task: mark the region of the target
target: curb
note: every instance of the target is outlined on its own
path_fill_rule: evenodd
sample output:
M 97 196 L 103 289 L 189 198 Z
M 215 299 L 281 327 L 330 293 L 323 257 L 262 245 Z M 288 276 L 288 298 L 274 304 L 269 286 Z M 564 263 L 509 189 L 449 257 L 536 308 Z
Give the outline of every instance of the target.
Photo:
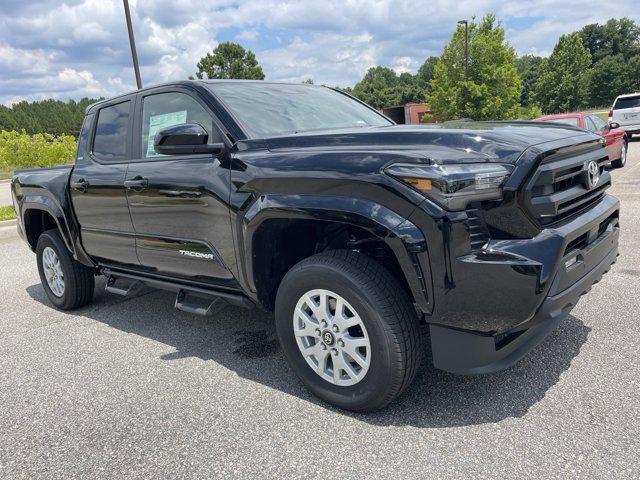
M 11 179 L 3 179 L 5 180 L 0 180 L 0 184 L 7 184 L 11 182 Z
M 11 220 L 0 221 L 0 228 L 5 227 L 11 227 L 17 225 L 17 219 L 9 219 Z

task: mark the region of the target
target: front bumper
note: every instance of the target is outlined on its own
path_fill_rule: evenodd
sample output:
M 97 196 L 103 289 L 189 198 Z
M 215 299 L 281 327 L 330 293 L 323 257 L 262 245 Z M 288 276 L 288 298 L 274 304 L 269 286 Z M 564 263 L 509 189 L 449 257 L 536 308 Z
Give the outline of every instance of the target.
M 501 267 L 503 274 L 515 271 L 536 281 L 532 283 L 524 281 L 516 282 L 508 293 L 515 296 L 510 303 L 505 301 L 503 310 L 492 318 L 494 330 L 490 332 L 468 329 L 469 321 L 466 315 L 463 328 L 450 324 L 430 324 L 434 367 L 454 373 L 465 374 L 488 373 L 504 369 L 516 362 L 543 339 L 554 327 L 566 317 L 582 295 L 588 292 L 593 284 L 597 283 L 615 262 L 618 255 L 619 226 L 618 221 L 619 201 L 608 195 L 589 211 L 560 227 L 543 231 L 538 239 L 490 242 L 491 259 L 484 259 L 480 256 L 460 259 L 467 267 L 471 265 L 480 276 L 484 265 L 495 276 Z M 475 300 L 501 310 L 496 301 L 504 292 L 499 288 L 492 297 L 488 288 L 485 297 L 475 295 Z M 521 312 L 535 304 L 534 310 L 524 318 Z M 481 315 L 479 326 L 484 326 Z

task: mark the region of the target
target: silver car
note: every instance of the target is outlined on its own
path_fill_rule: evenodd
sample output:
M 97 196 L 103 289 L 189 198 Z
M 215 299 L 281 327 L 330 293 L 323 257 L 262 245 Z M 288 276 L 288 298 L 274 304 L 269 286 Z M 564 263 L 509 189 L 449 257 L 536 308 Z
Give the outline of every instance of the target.
M 640 93 L 635 93 L 633 94 L 629 94 L 621 95 L 616 98 L 610 111 L 609 112 L 609 122 L 619 124 L 621 129 L 627 133 L 627 137 L 630 138 L 634 134 L 640 133 Z

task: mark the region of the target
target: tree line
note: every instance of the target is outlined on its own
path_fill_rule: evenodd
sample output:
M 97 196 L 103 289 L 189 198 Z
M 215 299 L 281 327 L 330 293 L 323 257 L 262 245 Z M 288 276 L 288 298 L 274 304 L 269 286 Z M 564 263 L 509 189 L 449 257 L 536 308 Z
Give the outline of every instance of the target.
M 99 100 L 97 99 L 83 98 L 78 101 L 73 100 L 63 101 L 51 99 L 31 102 L 23 101 L 14 104 L 10 107 L 0 105 L 0 131 L 24 131 L 31 135 L 38 134 L 65 135 L 78 136 L 87 106 Z
M 371 67 L 361 81 L 346 91 L 377 108 L 390 105 L 414 102 L 427 102 L 437 119 L 468 117 L 479 120 L 492 119 L 533 118 L 541 114 L 574 111 L 591 107 L 609 107 L 617 95 L 640 91 L 640 27 L 630 18 L 610 19 L 604 24 L 590 24 L 576 32 L 561 36 L 549 57 L 530 55 L 518 56 L 505 39 L 504 29 L 494 15 L 488 14 L 479 23 L 474 20 L 469 23 L 469 55 L 468 80 L 464 77 L 464 27 L 459 26 L 440 57 L 429 57 L 415 75 L 405 73 L 398 75 L 391 69 L 384 67 Z

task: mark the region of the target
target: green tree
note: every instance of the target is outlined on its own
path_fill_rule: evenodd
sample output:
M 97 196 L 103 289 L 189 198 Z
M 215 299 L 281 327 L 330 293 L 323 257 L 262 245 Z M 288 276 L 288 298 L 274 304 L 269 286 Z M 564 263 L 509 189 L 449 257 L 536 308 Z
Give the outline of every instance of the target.
M 589 74 L 588 70 L 591 64 L 591 56 L 589 50 L 583 45 L 580 34 L 576 33 L 561 36 L 551 55 L 543 61 L 540 76 L 535 86 L 533 97 L 534 101 L 538 103 L 544 112 L 552 113 L 576 110 L 587 106 L 589 98 Z
M 51 99 L 31 102 L 21 101 L 9 107 L 0 107 L 0 130 L 24 130 L 28 134 L 48 133 L 55 135 L 68 135 L 76 137 L 79 133 L 87 106 L 97 101 L 96 99 L 83 98 L 79 101 L 71 100 L 65 102 Z
M 361 81 L 356 84 L 352 90 L 344 89 L 349 93 L 375 108 L 380 109 L 387 106 L 418 102 L 422 101 L 424 97 L 423 93 L 416 84 L 414 77 L 409 73 L 404 73 L 399 76 L 391 69 L 386 67 L 378 66 L 369 69 Z
M 519 75 L 522 81 L 523 86 L 520 98 L 520 102 L 522 106 L 527 107 L 532 104 L 531 93 L 534 89 L 540 75 L 543 58 L 535 55 L 525 55 L 516 59 L 516 67 Z
M 627 87 L 627 91 L 624 93 L 635 92 L 640 92 L 640 55 L 632 57 L 627 63 L 626 65 Z
M 594 64 L 607 57 L 621 54 L 626 61 L 635 56 L 640 54 L 640 27 L 631 19 L 625 17 L 618 20 L 614 19 L 608 20 L 606 24 L 589 24 L 582 28 L 579 33 L 585 47 L 590 51 L 592 58 Z
M 230 42 L 222 42 L 212 52 L 201 58 L 197 65 L 197 70 L 196 75 L 198 79 L 208 78 L 209 79 L 246 79 L 263 80 L 265 76 L 261 66 L 259 64 L 254 53 L 250 50 L 245 50 L 241 45 Z
M 589 102 L 591 106 L 609 106 L 615 97 L 621 94 L 629 92 L 632 87 L 630 83 L 627 69 L 627 65 L 622 54 L 605 57 L 595 63 L 590 72 L 589 79 Z
M 434 77 L 435 68 L 440 58 L 435 56 L 429 56 L 425 61 L 420 67 L 416 75 L 416 81 L 419 86 L 424 89 L 428 91 L 430 80 Z
M 435 67 L 434 75 L 430 82 L 431 92 L 427 94 L 427 102 L 437 119 L 451 119 L 465 116 L 479 120 L 515 118 L 519 115 L 519 102 L 522 85 L 515 66 L 515 51 L 505 40 L 504 30 L 493 14 L 487 14 L 478 25 L 474 19 L 469 24 L 469 79 L 465 82 L 464 48 L 465 34 L 464 27 L 458 27 Z

